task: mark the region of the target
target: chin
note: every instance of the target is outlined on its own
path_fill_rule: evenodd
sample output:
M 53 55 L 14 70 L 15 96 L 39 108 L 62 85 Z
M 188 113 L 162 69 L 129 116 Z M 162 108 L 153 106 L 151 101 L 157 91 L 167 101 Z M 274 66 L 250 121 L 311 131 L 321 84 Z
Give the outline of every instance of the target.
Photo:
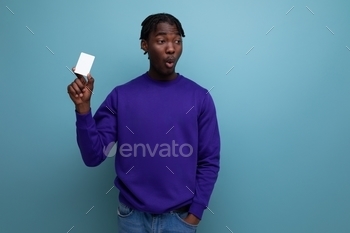
M 165 77 L 172 75 L 174 72 L 174 70 L 170 71 L 166 70 L 168 71 L 164 71 L 158 72 L 158 75 Z

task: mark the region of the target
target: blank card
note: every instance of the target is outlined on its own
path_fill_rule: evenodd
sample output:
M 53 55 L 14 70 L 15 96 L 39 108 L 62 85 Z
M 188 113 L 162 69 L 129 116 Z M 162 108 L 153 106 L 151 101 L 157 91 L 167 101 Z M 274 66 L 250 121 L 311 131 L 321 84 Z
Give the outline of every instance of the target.
M 90 71 L 95 58 L 94 56 L 88 54 L 81 52 L 83 53 L 81 53 L 74 71 L 75 73 L 80 74 L 84 76 L 88 76 L 87 75 Z

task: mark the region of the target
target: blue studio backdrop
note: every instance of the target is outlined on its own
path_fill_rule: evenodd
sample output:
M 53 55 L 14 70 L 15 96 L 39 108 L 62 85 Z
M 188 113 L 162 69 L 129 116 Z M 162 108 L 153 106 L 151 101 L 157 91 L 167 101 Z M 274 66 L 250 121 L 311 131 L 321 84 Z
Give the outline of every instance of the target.
M 81 51 L 97 56 L 91 71 L 95 79 L 95 88 L 92 103 L 93 113 L 114 86 L 127 82 L 148 69 L 148 60 L 141 50 L 139 38 L 142 20 L 150 14 L 161 12 L 171 13 L 180 19 L 185 31 L 184 50 L 176 70 L 209 90 L 216 104 L 222 141 L 221 170 L 209 206 L 198 229 L 199 233 L 297 233 L 350 233 L 350 17 L 348 0 L 304 1 L 249 0 L 245 1 L 103 1 L 28 1 L 0 0 L 0 74 L 1 80 L 0 103 L 0 233 L 36 232 L 65 233 L 116 232 L 116 213 L 118 190 L 113 187 L 114 173 L 114 157 L 107 159 L 100 167 L 89 168 L 84 165 L 76 143 L 74 106 L 67 94 L 66 87 L 75 78 L 70 70 L 76 63 Z

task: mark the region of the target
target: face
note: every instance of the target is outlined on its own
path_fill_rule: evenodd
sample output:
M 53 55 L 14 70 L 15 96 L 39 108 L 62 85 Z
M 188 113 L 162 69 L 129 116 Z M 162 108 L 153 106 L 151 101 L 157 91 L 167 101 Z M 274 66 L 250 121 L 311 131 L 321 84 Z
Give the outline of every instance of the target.
M 141 40 L 141 46 L 144 51 L 148 53 L 149 58 L 150 62 L 150 66 L 149 75 L 153 78 L 160 80 L 169 80 L 174 79 L 177 75 L 175 71 L 176 64 L 182 53 L 182 39 L 181 35 L 175 25 L 171 25 L 168 23 L 159 23 L 154 31 L 149 34 L 148 40 Z

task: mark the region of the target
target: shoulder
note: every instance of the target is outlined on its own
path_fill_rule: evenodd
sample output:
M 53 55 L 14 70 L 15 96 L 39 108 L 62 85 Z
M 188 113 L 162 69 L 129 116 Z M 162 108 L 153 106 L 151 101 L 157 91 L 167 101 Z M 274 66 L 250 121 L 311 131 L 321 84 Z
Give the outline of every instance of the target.
M 145 74 L 143 74 L 139 76 L 135 78 L 134 78 L 127 82 L 116 87 L 117 88 L 121 89 L 125 88 L 129 88 L 131 87 L 141 85 L 139 84 L 144 83 L 145 78 Z
M 141 75 L 132 79 L 131 80 L 119 85 L 115 86 L 112 90 L 111 92 L 114 93 L 122 91 L 128 91 L 134 89 L 134 88 L 139 86 L 143 84 L 144 80 L 144 74 Z
M 201 85 L 194 81 L 182 75 L 183 81 L 184 82 L 186 87 L 193 93 L 196 95 L 196 98 L 200 99 L 203 105 L 204 104 L 208 102 L 208 101 L 211 102 L 213 101 L 210 92 L 212 88 L 210 89 L 205 88 Z
M 196 82 L 190 79 L 183 75 L 181 75 L 183 84 L 188 88 L 192 89 L 194 91 L 199 94 L 207 94 L 208 92 L 208 90 Z
M 209 89 L 205 88 L 196 82 L 182 75 L 183 81 L 185 88 L 187 87 L 188 89 L 187 91 L 192 93 L 195 97 L 197 103 L 201 112 L 206 111 L 209 109 L 213 109 L 215 112 L 215 104 L 210 92 L 212 88 Z

